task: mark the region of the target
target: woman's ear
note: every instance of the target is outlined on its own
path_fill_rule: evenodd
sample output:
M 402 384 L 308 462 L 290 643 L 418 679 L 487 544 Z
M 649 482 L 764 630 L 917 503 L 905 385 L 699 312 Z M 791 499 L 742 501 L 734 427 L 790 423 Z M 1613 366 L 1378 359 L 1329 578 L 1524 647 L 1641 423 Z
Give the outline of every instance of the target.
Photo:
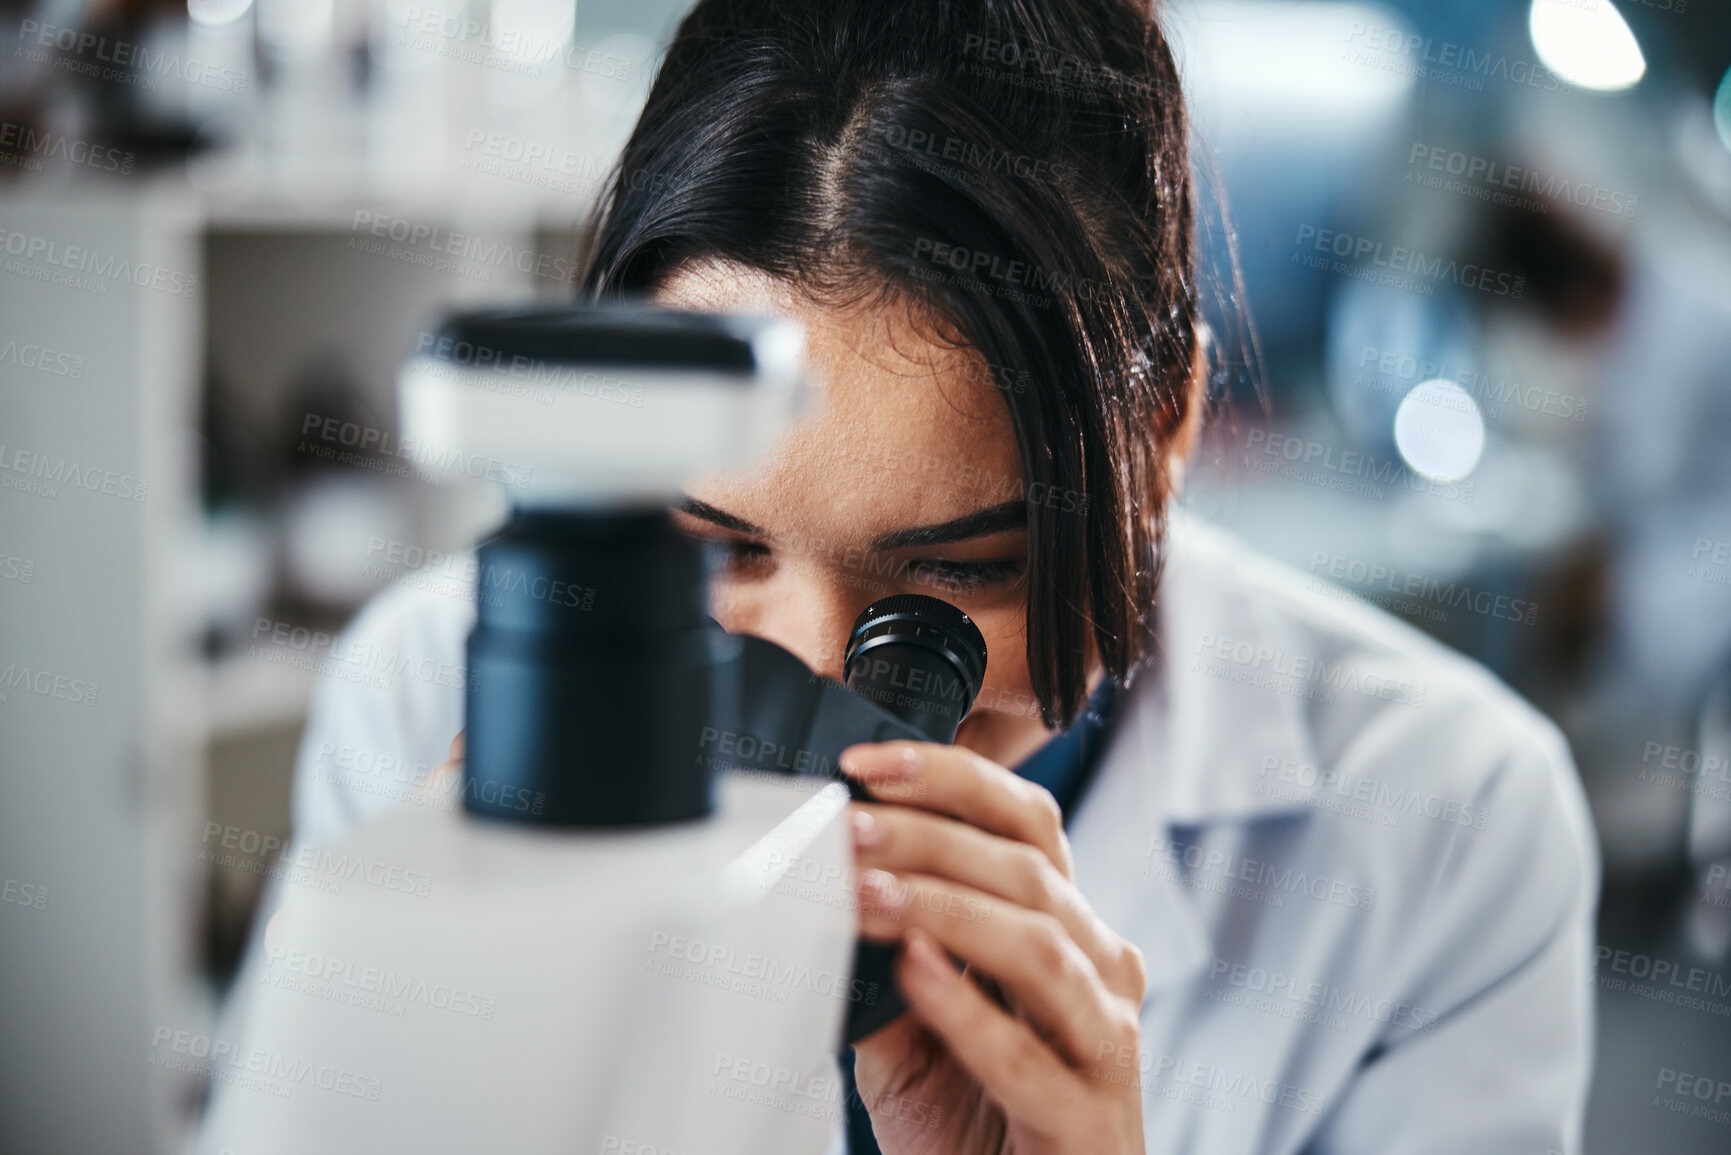
M 1206 323 L 1198 319 L 1195 325 L 1195 341 L 1184 418 L 1170 439 L 1167 457 L 1167 470 L 1173 495 L 1182 490 L 1187 463 L 1199 440 L 1205 419 L 1212 344 L 1212 334 Z

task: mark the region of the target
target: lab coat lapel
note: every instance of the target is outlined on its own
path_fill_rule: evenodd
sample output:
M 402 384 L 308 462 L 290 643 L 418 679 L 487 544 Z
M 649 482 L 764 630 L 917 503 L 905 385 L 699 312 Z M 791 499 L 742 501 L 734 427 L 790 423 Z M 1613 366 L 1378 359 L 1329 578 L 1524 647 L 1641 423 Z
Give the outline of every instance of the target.
M 1078 884 L 1100 917 L 1144 953 L 1150 1001 L 1197 973 L 1211 956 L 1208 931 L 1193 891 L 1177 872 L 1160 868 L 1176 829 L 1253 821 L 1269 815 L 1305 809 L 1301 798 L 1274 798 L 1257 790 L 1268 758 L 1315 762 L 1299 698 L 1217 674 L 1199 651 L 1222 637 L 1275 648 L 1298 645 L 1245 593 L 1243 583 L 1221 569 L 1223 555 L 1210 536 L 1217 532 L 1182 515 L 1174 518 L 1167 541 L 1167 564 L 1162 581 L 1155 655 L 1123 693 L 1118 716 L 1094 782 L 1078 809 L 1070 830 Z
M 1161 727 L 1165 738 L 1157 753 L 1163 814 L 1169 821 L 1203 825 L 1301 809 L 1304 803 L 1290 795 L 1279 798 L 1260 791 L 1270 760 L 1315 764 L 1316 757 L 1299 682 L 1264 676 L 1259 659 L 1275 654 L 1289 661 L 1312 648 L 1254 599 L 1253 576 L 1237 569 L 1257 564 L 1252 560 L 1229 561 L 1216 530 L 1187 517 L 1174 517 L 1160 602 L 1158 671 L 1169 692 Z
M 1161 859 L 1152 852 L 1170 836 L 1159 802 L 1159 715 L 1163 688 L 1146 676 L 1130 688 L 1119 725 L 1115 728 L 1092 786 L 1075 817 L 1070 831 L 1078 885 L 1101 919 L 1140 950 L 1144 958 L 1149 999 L 1193 975 L 1208 959 L 1208 940 L 1190 894 L 1175 877 L 1156 869 Z

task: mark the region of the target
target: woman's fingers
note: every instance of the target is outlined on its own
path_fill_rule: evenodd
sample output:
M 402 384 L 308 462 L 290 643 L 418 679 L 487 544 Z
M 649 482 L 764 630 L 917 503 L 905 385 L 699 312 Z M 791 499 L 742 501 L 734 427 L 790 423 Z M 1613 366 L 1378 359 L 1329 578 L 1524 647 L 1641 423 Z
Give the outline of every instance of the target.
M 1142 959 L 1132 946 L 1109 929 L 1091 909 L 1071 881 L 1059 872 L 1043 852 L 1028 844 L 989 834 L 965 822 L 903 806 L 855 804 L 852 817 L 856 860 L 858 867 L 936 876 L 958 882 L 1021 907 L 1055 916 L 1115 994 L 1140 1002 L 1144 989 Z
M 1073 864 L 1060 810 L 1049 792 L 968 749 L 931 743 L 893 742 L 851 746 L 841 754 L 840 768 L 859 781 L 878 799 L 951 816 L 994 834 L 1038 847 L 1066 878 L 1073 877 Z
M 459 788 L 462 776 L 466 730 L 461 730 L 453 739 L 450 745 L 448 761 L 434 768 L 420 784 L 418 790 L 424 795 L 431 796 L 455 792 Z
M 1073 1125 L 1083 1097 L 1077 1084 L 1081 1077 L 1065 1065 L 1027 1024 L 1013 1017 L 987 998 L 971 978 L 958 972 L 934 939 L 916 929 L 909 931 L 905 948 L 897 964 L 897 978 L 915 1017 L 942 1041 L 950 1056 L 969 1072 L 996 1103 L 1014 1105 L 1012 1112 L 1019 1124 L 1054 1135 Z
M 1137 1023 L 1132 1003 L 1109 990 L 1093 964 L 1055 916 L 1002 901 L 972 887 L 928 875 L 893 875 L 883 870 L 868 870 L 861 875 L 860 934 L 877 941 L 904 938 L 914 930 L 923 931 L 947 950 L 995 978 L 1068 1064 L 1090 1068 L 1100 1056 L 1136 1037 Z

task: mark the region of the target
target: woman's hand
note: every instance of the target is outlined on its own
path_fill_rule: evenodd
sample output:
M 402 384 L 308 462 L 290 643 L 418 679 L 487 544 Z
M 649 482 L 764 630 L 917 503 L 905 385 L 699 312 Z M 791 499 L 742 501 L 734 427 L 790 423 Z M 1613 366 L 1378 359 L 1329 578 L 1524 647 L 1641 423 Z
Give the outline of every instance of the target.
M 861 935 L 904 944 L 895 972 L 912 1012 L 856 1044 L 856 1080 L 885 1155 L 1125 1155 L 1144 1151 L 1139 1081 L 1114 1057 L 1137 1052 L 1145 981 L 1141 954 L 1095 916 L 1073 883 L 1071 858 L 1057 806 L 1048 792 L 965 748 L 899 742 L 852 747 L 843 754 L 842 768 L 878 796 L 901 804 L 856 804 L 852 816 L 860 883 Z
M 449 760 L 433 769 L 417 788 L 425 796 L 436 796 L 442 794 L 453 794 L 460 789 L 465 751 L 466 729 L 460 731 L 452 740 L 448 753 Z

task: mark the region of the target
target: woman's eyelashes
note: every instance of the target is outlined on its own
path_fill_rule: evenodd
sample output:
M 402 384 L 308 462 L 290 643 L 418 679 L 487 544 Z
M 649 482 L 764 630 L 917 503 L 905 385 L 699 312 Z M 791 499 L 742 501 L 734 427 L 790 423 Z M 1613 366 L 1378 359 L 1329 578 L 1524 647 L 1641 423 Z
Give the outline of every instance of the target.
M 1025 559 L 1002 559 L 978 561 L 953 561 L 945 559 L 931 559 L 912 563 L 913 584 L 935 587 L 954 596 L 976 596 L 1015 585 L 1025 575 L 1027 567 Z
M 710 537 L 703 540 L 710 557 L 712 568 L 719 573 L 735 577 L 746 577 L 765 571 L 772 557 L 770 549 L 766 544 L 751 539 Z

